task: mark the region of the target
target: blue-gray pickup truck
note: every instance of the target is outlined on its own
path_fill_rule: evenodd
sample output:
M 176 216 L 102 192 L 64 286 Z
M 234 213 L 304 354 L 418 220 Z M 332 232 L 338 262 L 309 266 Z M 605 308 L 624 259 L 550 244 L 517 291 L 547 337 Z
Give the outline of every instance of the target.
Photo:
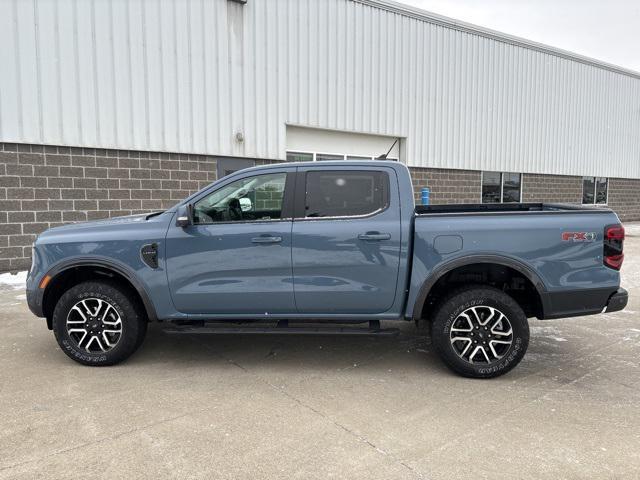
M 415 206 L 410 172 L 404 165 L 389 161 L 346 161 L 337 162 L 282 163 L 241 170 L 223 178 L 166 211 L 55 227 L 41 234 L 35 242 L 27 285 L 28 305 L 35 315 L 44 317 L 64 353 L 84 365 L 112 365 L 129 357 L 142 343 L 149 322 L 164 321 L 169 332 L 195 334 L 229 333 L 388 334 L 398 329 L 380 327 L 380 321 L 415 321 L 420 331 L 429 332 L 436 351 L 447 366 L 461 375 L 486 378 L 504 374 L 520 362 L 529 344 L 528 318 L 551 319 L 623 310 L 628 294 L 620 285 L 624 230 L 616 214 L 609 209 L 567 205 L 531 203 Z

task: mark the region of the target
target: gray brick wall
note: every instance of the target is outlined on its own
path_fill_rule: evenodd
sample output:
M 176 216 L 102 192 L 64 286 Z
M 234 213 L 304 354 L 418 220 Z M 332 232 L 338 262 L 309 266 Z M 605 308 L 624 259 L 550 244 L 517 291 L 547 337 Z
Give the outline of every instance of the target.
M 632 179 L 610 178 L 608 189 L 608 204 L 612 209 L 616 211 L 622 221 L 627 221 L 640 220 L 640 180 Z
M 414 195 L 416 202 L 420 202 L 421 190 L 424 186 L 430 188 L 430 203 L 435 204 L 460 203 L 479 203 L 481 192 L 481 172 L 479 171 L 444 169 L 437 169 L 410 167 L 414 191 Z
M 167 208 L 216 179 L 216 159 L 210 156 L 49 146 L 0 143 L 0 271 L 26 269 L 30 263 L 30 246 L 37 234 L 48 228 L 66 223 L 140 213 Z
M 522 183 L 522 202 L 529 202 L 568 203 L 576 203 L 580 204 L 582 201 L 582 177 L 535 174 L 523 174 Z
M 582 188 L 583 177 L 571 176 L 524 174 L 523 185 L 523 201 L 528 202 L 556 202 L 581 204 L 583 195 Z M 619 216 L 622 221 L 631 221 L 640 220 L 640 180 L 632 179 L 609 178 L 608 199 L 607 206 L 613 209 Z

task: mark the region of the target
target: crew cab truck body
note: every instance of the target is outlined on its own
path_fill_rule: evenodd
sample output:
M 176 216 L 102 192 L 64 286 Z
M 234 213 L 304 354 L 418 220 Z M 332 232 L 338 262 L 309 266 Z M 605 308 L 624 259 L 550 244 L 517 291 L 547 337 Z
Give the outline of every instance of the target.
M 409 170 L 402 164 L 386 161 L 345 161 L 338 162 L 282 163 L 242 170 L 221 179 L 167 211 L 56 227 L 41 234 L 34 243 L 32 267 L 27 280 L 27 300 L 34 314 L 46 318 L 60 345 L 71 358 L 88 365 L 109 365 L 125 359 L 142 343 L 148 321 L 173 322 L 175 331 L 208 332 L 212 327 L 250 321 L 261 327 L 276 321 L 356 323 L 384 320 L 415 321 L 421 329 L 429 327 L 437 351 L 448 366 L 466 376 L 489 377 L 504 373 L 517 364 L 526 351 L 529 337 L 527 318 L 545 319 L 593 314 L 625 308 L 628 293 L 619 287 L 624 231 L 615 213 L 605 208 L 541 204 L 415 206 Z

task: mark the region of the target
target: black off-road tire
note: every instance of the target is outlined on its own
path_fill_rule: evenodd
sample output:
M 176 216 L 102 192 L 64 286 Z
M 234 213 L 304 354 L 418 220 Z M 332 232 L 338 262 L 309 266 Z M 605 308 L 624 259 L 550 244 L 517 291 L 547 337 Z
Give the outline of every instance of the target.
M 480 378 L 490 378 L 502 375 L 514 368 L 521 360 L 525 354 L 529 343 L 529 328 L 527 318 L 521 307 L 508 295 L 502 291 L 489 286 L 475 285 L 454 291 L 440 302 L 433 316 L 432 335 L 432 342 L 441 359 L 451 370 L 465 377 Z M 482 306 L 496 309 L 505 315 L 512 328 L 511 343 L 500 357 L 488 362 L 480 357 L 481 361 L 476 363 L 478 356 L 474 357 L 473 363 L 461 357 L 460 352 L 456 350 L 451 340 L 451 328 L 462 313 L 467 312 L 473 307 L 480 308 L 480 312 Z M 486 331 L 482 333 L 483 327 L 479 327 L 481 333 L 476 333 L 473 341 L 491 340 L 487 338 L 481 338 L 477 335 L 487 335 Z M 466 343 L 462 342 L 461 350 Z M 472 343 L 471 348 L 477 346 Z
M 147 318 L 132 293 L 128 289 L 110 281 L 96 280 L 81 283 L 74 286 L 65 292 L 58 301 L 54 310 L 52 324 L 55 337 L 62 351 L 72 359 L 84 365 L 93 366 L 107 366 L 116 364 L 125 360 L 136 351 L 143 341 L 147 330 Z M 114 347 L 104 352 L 89 352 L 79 346 L 77 341 L 72 338 L 67 330 L 67 317 L 71 309 L 83 299 L 100 299 L 110 304 L 117 312 L 121 320 L 121 335 Z

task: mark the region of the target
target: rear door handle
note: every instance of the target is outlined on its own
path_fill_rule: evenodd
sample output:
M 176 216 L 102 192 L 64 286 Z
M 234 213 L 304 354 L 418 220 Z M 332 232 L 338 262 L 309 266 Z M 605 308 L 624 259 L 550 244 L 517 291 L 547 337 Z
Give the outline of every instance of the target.
M 281 242 L 282 241 L 282 237 L 278 236 L 273 236 L 265 235 L 263 236 L 255 237 L 251 239 L 252 243 L 262 244 L 277 243 Z
M 370 232 L 366 232 L 368 233 L 358 235 L 358 239 L 368 241 L 374 241 L 389 240 L 392 236 L 388 233 Z

